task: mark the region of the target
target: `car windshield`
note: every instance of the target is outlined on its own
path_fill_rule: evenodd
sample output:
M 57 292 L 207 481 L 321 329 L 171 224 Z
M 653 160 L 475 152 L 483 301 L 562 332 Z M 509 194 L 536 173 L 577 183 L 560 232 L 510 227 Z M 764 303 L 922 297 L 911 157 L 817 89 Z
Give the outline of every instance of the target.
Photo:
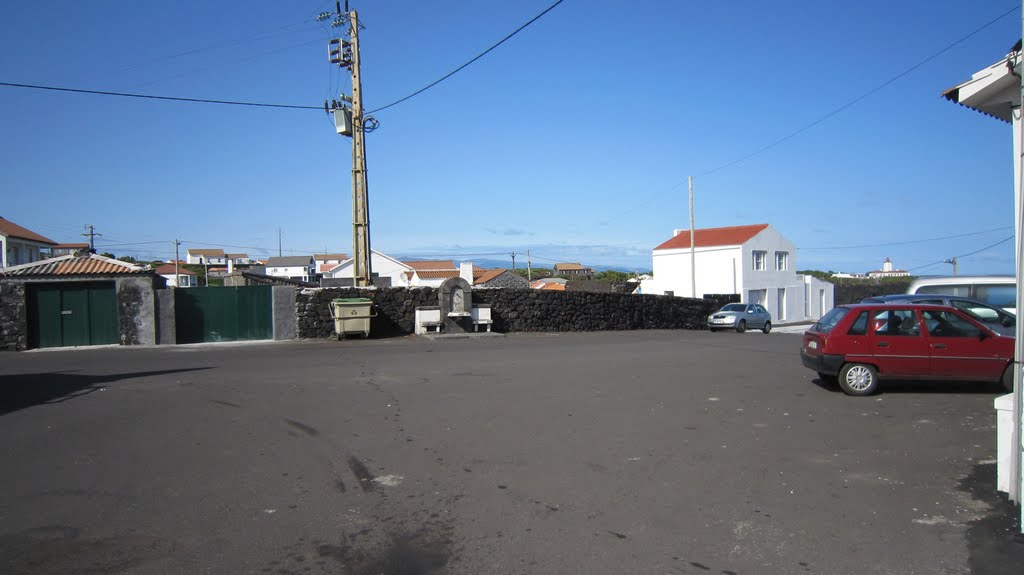
M 745 304 L 729 304 L 725 306 L 719 311 L 734 312 L 743 312 L 747 309 Z
M 842 318 L 849 313 L 850 309 L 845 307 L 835 307 L 827 313 L 816 323 L 812 327 L 813 330 L 822 333 L 829 333 Z

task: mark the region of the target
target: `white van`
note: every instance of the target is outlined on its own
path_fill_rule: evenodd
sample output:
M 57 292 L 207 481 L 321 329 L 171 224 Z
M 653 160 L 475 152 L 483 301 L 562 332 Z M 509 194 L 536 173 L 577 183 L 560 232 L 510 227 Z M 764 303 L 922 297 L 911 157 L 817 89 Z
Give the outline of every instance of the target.
M 907 294 L 939 294 L 952 295 L 972 298 L 1006 310 L 1012 313 L 1016 314 L 1016 276 L 942 276 L 940 277 L 921 277 L 914 281 L 907 290 Z

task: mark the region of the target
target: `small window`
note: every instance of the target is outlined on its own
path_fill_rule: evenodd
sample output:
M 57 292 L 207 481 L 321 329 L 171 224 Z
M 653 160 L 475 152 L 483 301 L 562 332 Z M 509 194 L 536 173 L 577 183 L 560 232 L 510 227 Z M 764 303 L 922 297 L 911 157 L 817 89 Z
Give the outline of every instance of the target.
M 753 270 L 758 271 L 765 271 L 766 267 L 767 251 L 762 251 L 756 250 L 752 252 L 752 256 Z
M 788 252 L 784 252 L 776 251 L 775 254 L 775 269 L 778 271 L 786 271 L 788 268 Z
M 850 309 L 845 307 L 835 307 L 827 313 L 817 322 L 812 327 L 812 329 L 821 333 L 830 333 L 835 326 L 846 314 L 850 312 Z
M 847 332 L 848 335 L 865 335 L 867 330 L 867 324 L 868 312 L 864 311 L 861 311 Z
M 944 311 L 927 311 L 923 313 L 929 334 L 933 337 L 943 337 L 976 338 L 980 336 L 981 331 L 978 327 L 961 317 L 953 313 Z
M 913 310 L 889 310 L 877 312 L 874 318 L 874 331 L 876 335 L 883 336 L 920 336 L 920 330 L 919 325 Z

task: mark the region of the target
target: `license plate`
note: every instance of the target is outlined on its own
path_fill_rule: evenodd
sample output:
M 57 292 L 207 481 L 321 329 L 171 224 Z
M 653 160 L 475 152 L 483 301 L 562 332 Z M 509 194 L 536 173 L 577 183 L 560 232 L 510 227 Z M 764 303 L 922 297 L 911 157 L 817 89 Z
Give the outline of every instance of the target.
M 810 349 L 817 349 L 818 345 L 816 341 L 810 341 L 807 346 L 809 350 Z

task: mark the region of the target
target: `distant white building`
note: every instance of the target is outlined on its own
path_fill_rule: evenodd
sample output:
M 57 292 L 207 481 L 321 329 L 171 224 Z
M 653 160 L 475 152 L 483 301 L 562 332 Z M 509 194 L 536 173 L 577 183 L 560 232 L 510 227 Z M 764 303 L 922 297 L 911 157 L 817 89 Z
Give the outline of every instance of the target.
M 167 279 L 167 287 L 195 287 L 198 285 L 197 274 L 187 269 L 180 265 L 177 266 L 173 263 L 159 265 L 154 271 L 159 275 Z
M 893 265 L 890 259 L 887 257 L 883 263 L 882 269 L 871 271 L 866 274 L 868 278 L 893 277 L 903 277 L 910 276 L 909 271 L 898 269 L 894 269 Z
M 195 248 L 187 250 L 187 263 L 201 265 L 226 265 L 227 258 L 225 252 L 221 249 L 206 249 Z
M 412 271 L 411 267 L 396 259 L 386 255 L 371 248 L 371 254 L 370 265 L 373 276 L 381 278 L 389 278 L 393 287 L 408 286 L 408 279 L 405 274 Z M 333 265 L 322 272 L 324 278 L 353 279 L 354 258 L 348 258 L 343 261 Z
M 312 256 L 280 256 L 268 258 L 265 267 L 267 275 L 308 282 L 315 282 L 315 266 Z
M 702 298 L 706 295 L 739 295 L 742 302 L 759 304 L 767 308 L 776 322 L 793 322 L 818 319 L 833 307 L 834 289 L 832 284 L 813 277 L 796 274 L 796 246 L 768 224 L 760 224 L 695 230 L 693 246 L 696 290 L 694 294 L 691 270 L 690 230 L 674 230 L 674 236 L 652 250 L 653 278 L 641 282 L 639 293 Z

